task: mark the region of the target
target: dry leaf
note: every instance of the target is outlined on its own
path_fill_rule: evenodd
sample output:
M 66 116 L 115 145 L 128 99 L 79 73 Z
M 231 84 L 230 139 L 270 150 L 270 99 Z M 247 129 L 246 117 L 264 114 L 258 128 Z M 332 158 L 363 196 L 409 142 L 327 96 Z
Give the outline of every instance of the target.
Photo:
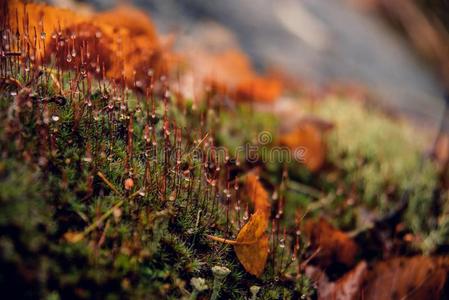
M 301 148 L 305 151 L 302 152 L 302 157 L 295 157 L 296 159 L 300 159 L 310 171 L 315 172 L 319 170 L 324 164 L 326 156 L 326 145 L 324 139 L 324 133 L 332 126 L 328 125 L 324 126 L 325 123 L 315 119 L 307 118 L 309 119 L 304 119 L 299 123 L 297 128 L 290 132 L 285 134 L 280 137 L 280 144 L 288 147 L 297 153 L 296 150 Z
M 318 222 L 314 221 L 308 221 L 305 225 L 305 234 L 309 237 L 312 249 L 316 249 L 320 248 L 320 251 L 314 260 L 320 267 L 325 268 L 329 267 L 332 263 L 340 263 L 350 267 L 354 264 L 356 256 L 359 250 L 357 244 L 345 233 L 337 229 L 324 219 L 322 217 Z
M 234 246 L 235 251 L 239 260 L 242 264 L 246 271 L 258 277 L 262 274 L 268 257 L 269 243 L 269 239 L 265 232 L 267 228 L 267 223 L 264 214 L 260 211 L 256 211 L 251 217 L 247 223 L 243 226 L 238 235 L 236 241 L 237 242 Z
M 347 273 L 341 278 L 335 282 L 329 282 L 329 281 L 325 273 L 315 267 L 310 266 L 306 268 L 306 273 L 310 278 L 316 282 L 317 286 L 318 300 L 332 300 L 336 299 L 341 300 L 354 300 L 359 299 L 362 293 L 362 286 L 368 272 L 367 263 L 362 260 L 354 269 Z
M 264 215 L 267 221 L 269 220 L 271 206 L 268 194 L 267 192 L 260 182 L 256 175 L 249 173 L 246 177 L 245 186 L 248 194 L 254 206 L 254 211 L 261 211 Z
M 372 299 L 382 299 L 386 300 L 391 299 L 440 299 L 441 294 L 447 281 L 447 273 L 449 269 L 449 257 L 433 257 L 418 256 L 410 258 L 400 257 L 379 262 L 374 265 L 367 278 L 365 287 L 363 289 L 363 299 L 371 300 Z

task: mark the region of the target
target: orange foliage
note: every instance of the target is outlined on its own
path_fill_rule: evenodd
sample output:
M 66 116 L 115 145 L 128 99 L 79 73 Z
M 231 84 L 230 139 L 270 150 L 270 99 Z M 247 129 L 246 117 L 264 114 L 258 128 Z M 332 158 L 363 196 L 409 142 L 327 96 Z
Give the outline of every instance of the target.
M 196 49 L 191 53 L 187 53 L 187 57 L 194 74 L 201 81 L 208 83 L 216 90 L 221 93 L 227 91 L 234 96 L 237 101 L 251 101 L 269 103 L 273 102 L 281 95 L 282 89 L 282 82 L 273 78 L 263 77 L 256 74 L 252 67 L 248 57 L 239 49 L 229 49 L 216 53 L 210 53 L 200 49 Z
M 322 217 L 318 222 L 310 221 L 305 224 L 305 232 L 310 240 L 312 248 L 320 250 L 315 260 L 321 267 L 325 268 L 336 262 L 343 264 L 347 266 L 351 266 L 354 264 L 356 256 L 359 250 L 357 245 L 347 234 L 337 229 L 325 220 Z
M 277 99 L 281 94 L 282 90 L 282 86 L 281 82 L 275 79 L 261 77 L 259 76 L 255 76 L 247 80 L 241 82 L 237 85 L 235 93 L 236 99 L 244 101 L 255 101 L 267 103 L 270 103 Z
M 22 33 L 26 32 L 30 33 L 34 30 L 25 24 L 42 24 L 36 29 L 40 36 L 41 31 L 47 32 L 45 38 L 36 44 L 36 53 L 38 58 L 43 57 L 46 62 L 52 61 L 52 54 L 56 56 L 57 65 L 63 69 L 80 67 L 81 57 L 86 66 L 87 70 L 101 76 L 104 70 L 97 71 L 97 66 L 105 66 L 106 76 L 113 79 L 119 79 L 125 76 L 127 85 L 133 87 L 136 80 L 144 85 L 149 77 L 148 73 L 150 68 L 155 76 L 160 76 L 168 71 L 168 58 L 169 54 L 160 44 L 153 24 L 145 14 L 133 8 L 123 6 L 108 12 L 90 15 L 81 15 L 70 11 L 41 4 L 24 4 L 20 1 L 14 0 L 9 3 L 9 21 L 13 30 L 18 29 Z M 26 22 L 16 22 L 16 11 L 19 19 L 29 20 Z M 71 58 L 67 55 L 74 50 L 75 55 Z M 46 44 L 45 58 L 43 49 Z
M 417 256 L 412 258 L 399 257 L 376 263 L 366 280 L 366 285 L 363 289 L 363 298 L 368 300 L 375 299 L 440 299 L 441 294 L 447 280 L 447 276 L 449 269 L 449 258 L 445 257 L 435 257 Z
M 107 71 L 111 69 L 112 65 L 116 58 L 112 47 L 113 41 L 110 35 L 106 34 L 102 28 L 89 22 L 83 22 L 67 27 L 57 34 L 47 44 L 46 55 L 44 58 L 47 63 L 51 62 L 53 55 L 56 59 L 56 64 L 63 69 L 75 69 L 81 66 L 81 62 L 85 63 L 85 68 L 90 72 L 100 75 L 103 74 L 103 68 Z
M 256 175 L 251 173 L 246 176 L 245 185 L 250 198 L 254 205 L 255 213 L 251 216 L 249 220 L 241 229 L 235 241 L 220 238 L 212 236 L 207 236 L 210 238 L 217 241 L 234 245 L 234 249 L 239 260 L 247 272 L 258 277 L 262 274 L 267 261 L 269 249 L 269 239 L 266 233 L 269 223 L 270 209 L 271 205 L 269 201 L 268 194 L 259 181 Z
M 267 235 L 265 232 L 267 228 L 267 223 L 264 214 L 260 211 L 256 211 L 251 217 L 249 221 L 243 226 L 238 235 L 234 247 L 237 257 L 244 267 L 246 271 L 258 277 L 262 274 L 265 267 L 268 256 L 269 244 L 269 240 Z
M 245 186 L 247 190 L 249 197 L 253 203 L 254 207 L 254 211 L 260 211 L 265 217 L 268 222 L 270 214 L 270 210 L 271 206 L 268 194 L 260 182 L 256 175 L 249 173 L 246 177 Z
M 360 299 L 362 292 L 361 288 L 365 280 L 368 270 L 366 262 L 362 261 L 353 269 L 335 282 L 329 282 L 329 281 L 325 273 L 314 267 L 307 267 L 306 272 L 317 284 L 318 300 L 332 300 L 336 299 L 343 300 L 353 300 Z

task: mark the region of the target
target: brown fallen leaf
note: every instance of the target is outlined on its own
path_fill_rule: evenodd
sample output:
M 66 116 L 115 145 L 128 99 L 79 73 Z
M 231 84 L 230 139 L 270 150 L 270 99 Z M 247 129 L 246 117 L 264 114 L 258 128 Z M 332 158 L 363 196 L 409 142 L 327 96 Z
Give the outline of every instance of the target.
M 252 202 L 254 206 L 254 211 L 261 211 L 264 215 L 266 220 L 268 221 L 270 214 L 271 205 L 270 202 L 269 197 L 267 192 L 260 182 L 257 176 L 252 173 L 250 173 L 246 176 L 245 185 L 248 195 Z
M 237 256 L 240 262 L 248 273 L 255 275 L 257 277 L 261 277 L 267 261 L 269 248 L 269 241 L 268 236 L 266 233 L 267 225 L 264 214 L 260 211 L 256 211 L 250 218 L 248 222 L 242 227 L 235 241 L 208 235 L 207 237 L 213 240 L 233 245 Z
M 447 276 L 449 269 L 449 257 L 436 257 L 416 256 L 411 258 L 403 257 L 398 257 L 376 263 L 370 271 L 363 289 L 363 299 L 371 300 L 372 299 L 382 299 L 386 300 L 391 299 L 440 299 L 444 287 L 447 281 Z
M 321 218 L 318 222 L 311 220 L 305 223 L 305 227 L 304 230 L 306 235 L 310 240 L 312 249 L 321 249 L 314 261 L 322 268 L 326 268 L 335 263 L 339 263 L 348 266 L 354 265 L 355 259 L 359 249 L 356 243 L 345 233 L 337 229 L 323 218 Z
M 324 138 L 324 134 L 328 129 L 333 128 L 331 124 L 316 118 L 306 118 L 299 122 L 297 127 L 293 130 L 285 134 L 281 135 L 279 140 L 280 144 L 288 147 L 296 153 L 296 150 L 303 148 L 304 150 L 301 157 L 295 157 L 295 159 L 300 159 L 310 171 L 315 172 L 319 170 L 324 164 L 326 157 L 326 146 Z
M 359 299 L 362 293 L 362 287 L 367 275 L 368 271 L 367 265 L 365 261 L 362 261 L 353 269 L 338 280 L 334 282 L 330 282 L 324 272 L 315 267 L 310 266 L 306 268 L 306 273 L 312 280 L 316 282 L 317 286 L 318 300 L 332 300 L 336 299 L 341 300 L 354 300 Z

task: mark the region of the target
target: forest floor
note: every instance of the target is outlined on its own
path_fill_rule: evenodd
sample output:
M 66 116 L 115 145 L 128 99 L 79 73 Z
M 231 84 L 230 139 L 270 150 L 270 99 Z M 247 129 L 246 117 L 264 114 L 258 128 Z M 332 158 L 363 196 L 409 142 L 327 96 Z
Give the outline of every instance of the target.
M 435 146 L 425 129 L 420 130 L 374 103 L 360 88 L 339 86 L 314 92 L 281 73 L 261 75 L 254 71 L 247 56 L 239 48 L 223 52 L 192 48 L 192 52 L 176 53 L 170 50 L 170 39 L 160 37 L 145 14 L 126 6 L 113 11 L 86 15 L 48 6 L 10 1 L 2 4 L 0 92 L 0 290 L 17 298 L 80 299 L 271 299 L 438 299 L 448 297 L 449 242 L 448 137 L 442 137 Z

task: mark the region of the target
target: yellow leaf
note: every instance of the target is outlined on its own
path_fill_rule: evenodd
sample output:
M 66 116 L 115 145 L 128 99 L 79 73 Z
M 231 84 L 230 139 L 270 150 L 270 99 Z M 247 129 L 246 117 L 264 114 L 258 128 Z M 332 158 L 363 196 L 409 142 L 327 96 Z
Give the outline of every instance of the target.
M 265 232 L 267 228 L 267 222 L 264 215 L 261 211 L 256 211 L 251 217 L 249 221 L 243 226 L 238 235 L 236 241 L 237 242 L 234 246 L 235 251 L 239 260 L 242 264 L 247 272 L 258 277 L 262 274 L 268 257 L 269 243 L 268 237 Z
M 268 221 L 270 214 L 271 205 L 270 203 L 268 194 L 260 182 L 256 175 L 251 173 L 246 176 L 246 180 L 245 184 L 249 197 L 253 203 L 254 207 L 254 211 L 261 211 L 264 215 L 267 221 Z

